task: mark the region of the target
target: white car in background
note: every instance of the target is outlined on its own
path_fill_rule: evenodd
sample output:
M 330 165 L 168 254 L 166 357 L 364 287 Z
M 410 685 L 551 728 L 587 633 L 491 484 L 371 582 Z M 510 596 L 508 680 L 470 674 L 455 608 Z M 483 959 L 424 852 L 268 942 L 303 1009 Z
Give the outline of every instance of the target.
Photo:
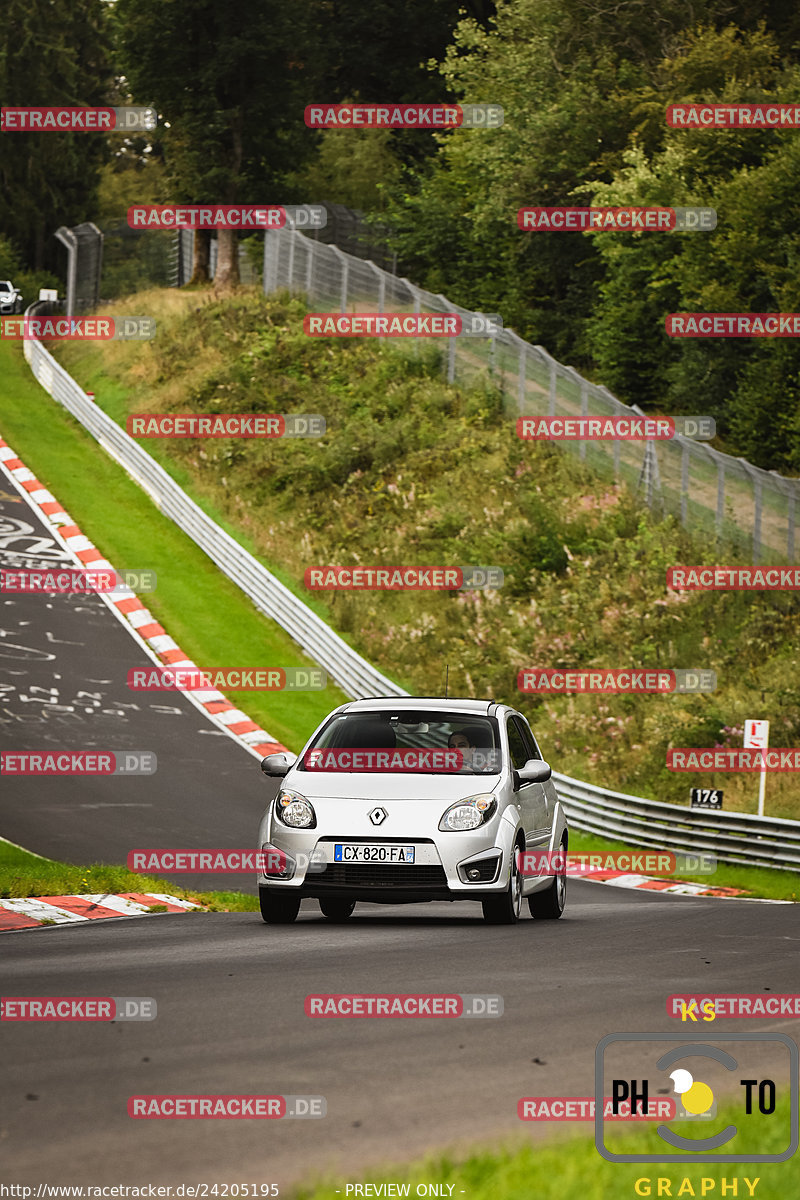
M 289 923 L 295 920 L 303 897 L 317 898 L 323 914 L 334 921 L 347 920 L 358 901 L 392 904 L 426 901 L 480 900 L 486 921 L 496 924 L 516 924 L 525 897 L 532 917 L 559 919 L 565 905 L 566 871 L 521 874 L 518 851 L 567 851 L 568 824 L 545 761 L 526 719 L 512 707 L 490 701 L 404 697 L 361 700 L 336 708 L 317 729 L 299 757 L 284 753 L 268 755 L 260 764 L 265 774 L 282 780 L 277 796 L 269 805 L 260 825 L 258 846 L 265 852 L 264 870 L 258 876 L 261 913 L 267 923 Z
M 0 315 L 5 315 L 18 313 L 21 309 L 22 301 L 22 293 L 9 281 L 4 281 L 0 280 Z

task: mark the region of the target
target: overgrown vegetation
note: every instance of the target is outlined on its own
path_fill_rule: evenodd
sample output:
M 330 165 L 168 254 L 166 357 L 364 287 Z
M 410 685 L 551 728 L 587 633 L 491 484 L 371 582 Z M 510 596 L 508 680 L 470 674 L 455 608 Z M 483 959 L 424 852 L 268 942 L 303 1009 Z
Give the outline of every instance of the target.
M 310 593 L 361 652 L 419 694 L 441 694 L 448 665 L 451 693 L 514 701 L 528 714 L 554 766 L 566 773 L 666 801 L 686 802 L 693 784 L 724 786 L 726 807 L 753 810 L 757 793 L 756 776 L 676 776 L 664 766 L 668 746 L 738 745 L 745 717 L 770 716 L 774 746 L 793 746 L 800 741 L 796 599 L 787 593 L 670 593 L 664 582 L 668 565 L 709 560 L 716 548 L 693 540 L 670 520 L 658 525 L 623 487 L 605 485 L 557 447 L 519 441 L 495 391 L 466 391 L 443 382 L 435 346 L 415 356 L 371 342 L 317 341 L 302 334 L 302 303 L 247 294 L 226 303 L 213 303 L 207 294 L 139 293 L 132 305 L 157 317 L 160 333 L 151 346 L 65 346 L 59 353 L 66 366 L 120 420 L 134 411 L 322 413 L 329 430 L 322 440 L 149 440 L 146 448 L 192 482 L 192 490 L 223 513 L 270 564 L 279 564 L 302 594 L 305 567 L 326 564 L 488 564 L 502 567 L 507 586 L 494 592 Z M 679 696 L 520 697 L 515 683 L 521 666 L 622 667 L 709 667 L 719 676 L 716 693 Z M 768 813 L 798 817 L 800 809 L 792 776 L 772 775 L 768 784 Z

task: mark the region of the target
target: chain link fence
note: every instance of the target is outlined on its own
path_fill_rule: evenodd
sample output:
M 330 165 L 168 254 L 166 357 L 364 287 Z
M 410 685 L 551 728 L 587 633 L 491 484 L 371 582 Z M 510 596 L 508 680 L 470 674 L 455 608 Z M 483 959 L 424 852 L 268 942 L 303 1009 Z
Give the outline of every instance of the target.
M 691 531 L 749 554 L 754 562 L 798 562 L 795 531 L 800 499 L 800 481 L 765 470 L 678 434 L 672 440 L 561 442 L 599 473 L 627 482 L 656 512 L 673 514 Z M 643 415 L 639 407 L 625 405 L 604 388 L 584 379 L 577 371 L 554 360 L 543 347 L 525 342 L 509 329 L 489 338 L 449 338 L 443 350 L 443 365 L 448 381 L 468 386 L 488 377 L 502 391 L 509 416 L 620 416 Z M 375 265 L 290 229 L 265 232 L 263 285 L 266 295 L 283 289 L 305 296 L 310 304 L 334 311 L 457 313 L 467 317 L 468 311 Z
M 100 289 L 103 260 L 103 234 L 97 226 L 89 221 L 72 228 L 63 226 L 56 229 L 55 237 L 67 248 L 67 279 L 65 303 L 66 316 L 71 316 L 96 309 L 100 298 Z
M 796 526 L 800 504 L 800 480 L 766 470 L 678 434 L 673 439 L 648 441 L 588 441 L 560 443 L 599 474 L 625 482 L 659 515 L 674 514 L 691 532 L 750 556 L 752 562 L 799 562 Z M 470 314 L 440 294 L 432 294 L 361 256 L 369 247 L 357 213 L 327 204 L 329 225 L 314 234 L 329 238 L 338 229 L 360 256 L 289 228 L 264 233 L 263 266 L 259 268 L 254 237 L 238 246 L 241 282 L 252 285 L 261 282 L 266 295 L 286 288 L 325 310 Z M 594 384 L 550 356 L 543 347 L 526 342 L 508 329 L 488 338 L 449 338 L 442 346 L 443 369 L 448 381 L 468 386 L 488 380 L 501 390 L 509 417 L 546 415 L 603 417 L 643 415 L 640 408 L 623 404 L 604 387 Z M 113 299 L 117 293 L 113 286 L 108 296 L 100 284 L 103 261 L 103 233 L 89 222 L 71 229 L 61 228 L 56 234 L 69 250 L 67 314 L 95 308 L 100 299 Z M 169 234 L 134 234 L 151 240 L 152 262 L 147 284 L 181 286 L 191 278 L 194 233 L 189 229 Z M 217 254 L 216 238 L 210 239 L 210 276 L 214 277 Z

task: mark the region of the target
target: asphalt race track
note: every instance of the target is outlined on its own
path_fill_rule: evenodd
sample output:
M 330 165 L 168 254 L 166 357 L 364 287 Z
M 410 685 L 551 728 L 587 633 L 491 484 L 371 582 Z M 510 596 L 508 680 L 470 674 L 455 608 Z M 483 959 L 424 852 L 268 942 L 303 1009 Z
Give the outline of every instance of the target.
M 35 929 L 0 935 L 3 996 L 135 996 L 156 998 L 159 1016 L 151 1022 L 5 1024 L 0 1030 L 3 1086 L 0 1152 L 8 1175 L 18 1183 L 86 1184 L 216 1182 L 276 1183 L 283 1189 L 312 1172 L 338 1168 L 353 1176 L 363 1167 L 500 1137 L 541 1137 L 544 1128 L 519 1122 L 516 1102 L 524 1095 L 592 1095 L 595 1045 L 608 1032 L 681 1030 L 666 1014 L 667 995 L 715 985 L 729 991 L 793 991 L 799 938 L 795 906 L 656 895 L 570 880 L 566 915 L 560 922 L 524 921 L 512 928 L 486 926 L 477 905 L 359 906 L 349 925 L 330 925 L 308 901 L 294 927 L 266 927 L 257 913 L 165 915 Z M 179 694 L 134 694 L 125 687 L 126 672 L 146 656 L 98 597 L 2 597 L 0 743 L 3 749 L 144 749 L 157 752 L 158 772 L 150 777 L 4 780 L 2 834 L 39 853 L 76 862 L 122 862 L 132 847 L 251 847 L 270 787 L 259 773 L 257 761 Z M 312 1020 L 304 1015 L 303 998 L 310 992 L 499 993 L 506 1009 L 500 1019 Z M 134 1121 L 126 1113 L 131 1094 L 298 1094 L 325 1096 L 328 1115 L 322 1120 Z M 51 565 L 63 555 L 17 494 L 5 487 L 0 495 L 0 566 Z M 191 885 L 255 887 L 253 877 L 174 877 Z M 798 1035 L 796 1020 L 758 1021 L 758 1029 Z M 715 1035 L 751 1023 L 719 1019 Z
M 259 819 L 276 786 L 259 772 L 258 761 L 179 692 L 133 692 L 126 684 L 128 670 L 153 663 L 99 595 L 19 595 L 0 596 L 0 750 L 144 750 L 156 752 L 158 768 L 154 775 L 121 777 L 18 777 L 2 781 L 2 836 L 48 857 L 81 864 L 97 861 L 124 863 L 130 849 L 152 847 L 254 847 Z M 74 563 L 11 484 L 0 477 L 0 567 L 38 569 Z M 254 875 L 197 876 L 183 873 L 170 878 L 186 887 L 255 889 Z
M 82 995 L 153 996 L 158 1002 L 158 1019 L 144 1023 L 17 1023 L 4 1031 L 2 1149 L 8 1175 L 18 1182 L 96 1183 L 275 1182 L 283 1188 L 311 1171 L 338 1166 L 351 1177 L 365 1164 L 394 1161 L 448 1144 L 488 1143 L 497 1135 L 537 1136 L 540 1128 L 517 1120 L 516 1105 L 522 1095 L 592 1095 L 595 1045 L 610 1031 L 674 1031 L 679 1042 L 681 1023 L 665 1017 L 666 996 L 723 982 L 726 992 L 796 991 L 797 923 L 794 906 L 653 895 L 570 880 L 568 910 L 560 922 L 524 921 L 512 928 L 484 926 L 477 905 L 416 905 L 394 910 L 361 904 L 349 925 L 331 926 L 308 901 L 296 926 L 267 927 L 257 914 L 166 915 L 12 933 L 2 937 L 4 995 Z M 304 996 L 322 992 L 494 992 L 505 997 L 502 1019 L 311 1019 L 304 1016 Z M 326 1096 L 329 1115 L 323 1120 L 133 1120 L 126 1115 L 129 1095 L 162 1094 L 305 1094 Z M 754 1028 L 798 1036 L 797 1020 L 716 1021 L 713 1033 Z

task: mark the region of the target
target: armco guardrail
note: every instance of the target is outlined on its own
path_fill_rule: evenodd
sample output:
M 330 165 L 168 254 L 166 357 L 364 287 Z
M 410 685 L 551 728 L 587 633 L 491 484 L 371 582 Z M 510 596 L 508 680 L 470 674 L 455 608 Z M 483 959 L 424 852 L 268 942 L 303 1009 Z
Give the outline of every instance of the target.
M 325 669 L 350 699 L 409 694 L 366 661 L 197 506 L 158 463 L 88 397 L 70 375 L 37 340 L 25 340 L 24 351 L 31 370 L 42 387 L 76 419 L 149 495 L 162 513 L 177 524 L 252 601 L 259 610 L 279 624 L 316 663 Z M 618 838 L 632 844 L 678 851 L 714 853 L 720 861 L 800 869 L 800 822 L 755 817 L 734 813 L 706 813 L 611 791 L 553 772 L 560 796 L 572 826 L 606 837 Z M 39 306 L 31 305 L 26 316 Z
M 405 695 L 399 686 L 378 671 L 350 647 L 250 554 L 203 512 L 158 463 L 92 401 L 66 371 L 37 340 L 25 340 L 25 356 L 36 379 L 53 398 L 75 417 L 100 444 L 148 494 L 163 514 L 176 523 L 231 580 L 245 592 L 259 610 L 279 624 L 315 662 L 325 669 L 347 695 L 354 698 L 376 695 Z
M 733 812 L 692 809 L 638 797 L 602 788 L 565 776 L 553 774 L 571 826 L 607 838 L 620 840 L 633 845 L 690 853 L 711 853 L 721 862 L 800 870 L 800 822 Z

